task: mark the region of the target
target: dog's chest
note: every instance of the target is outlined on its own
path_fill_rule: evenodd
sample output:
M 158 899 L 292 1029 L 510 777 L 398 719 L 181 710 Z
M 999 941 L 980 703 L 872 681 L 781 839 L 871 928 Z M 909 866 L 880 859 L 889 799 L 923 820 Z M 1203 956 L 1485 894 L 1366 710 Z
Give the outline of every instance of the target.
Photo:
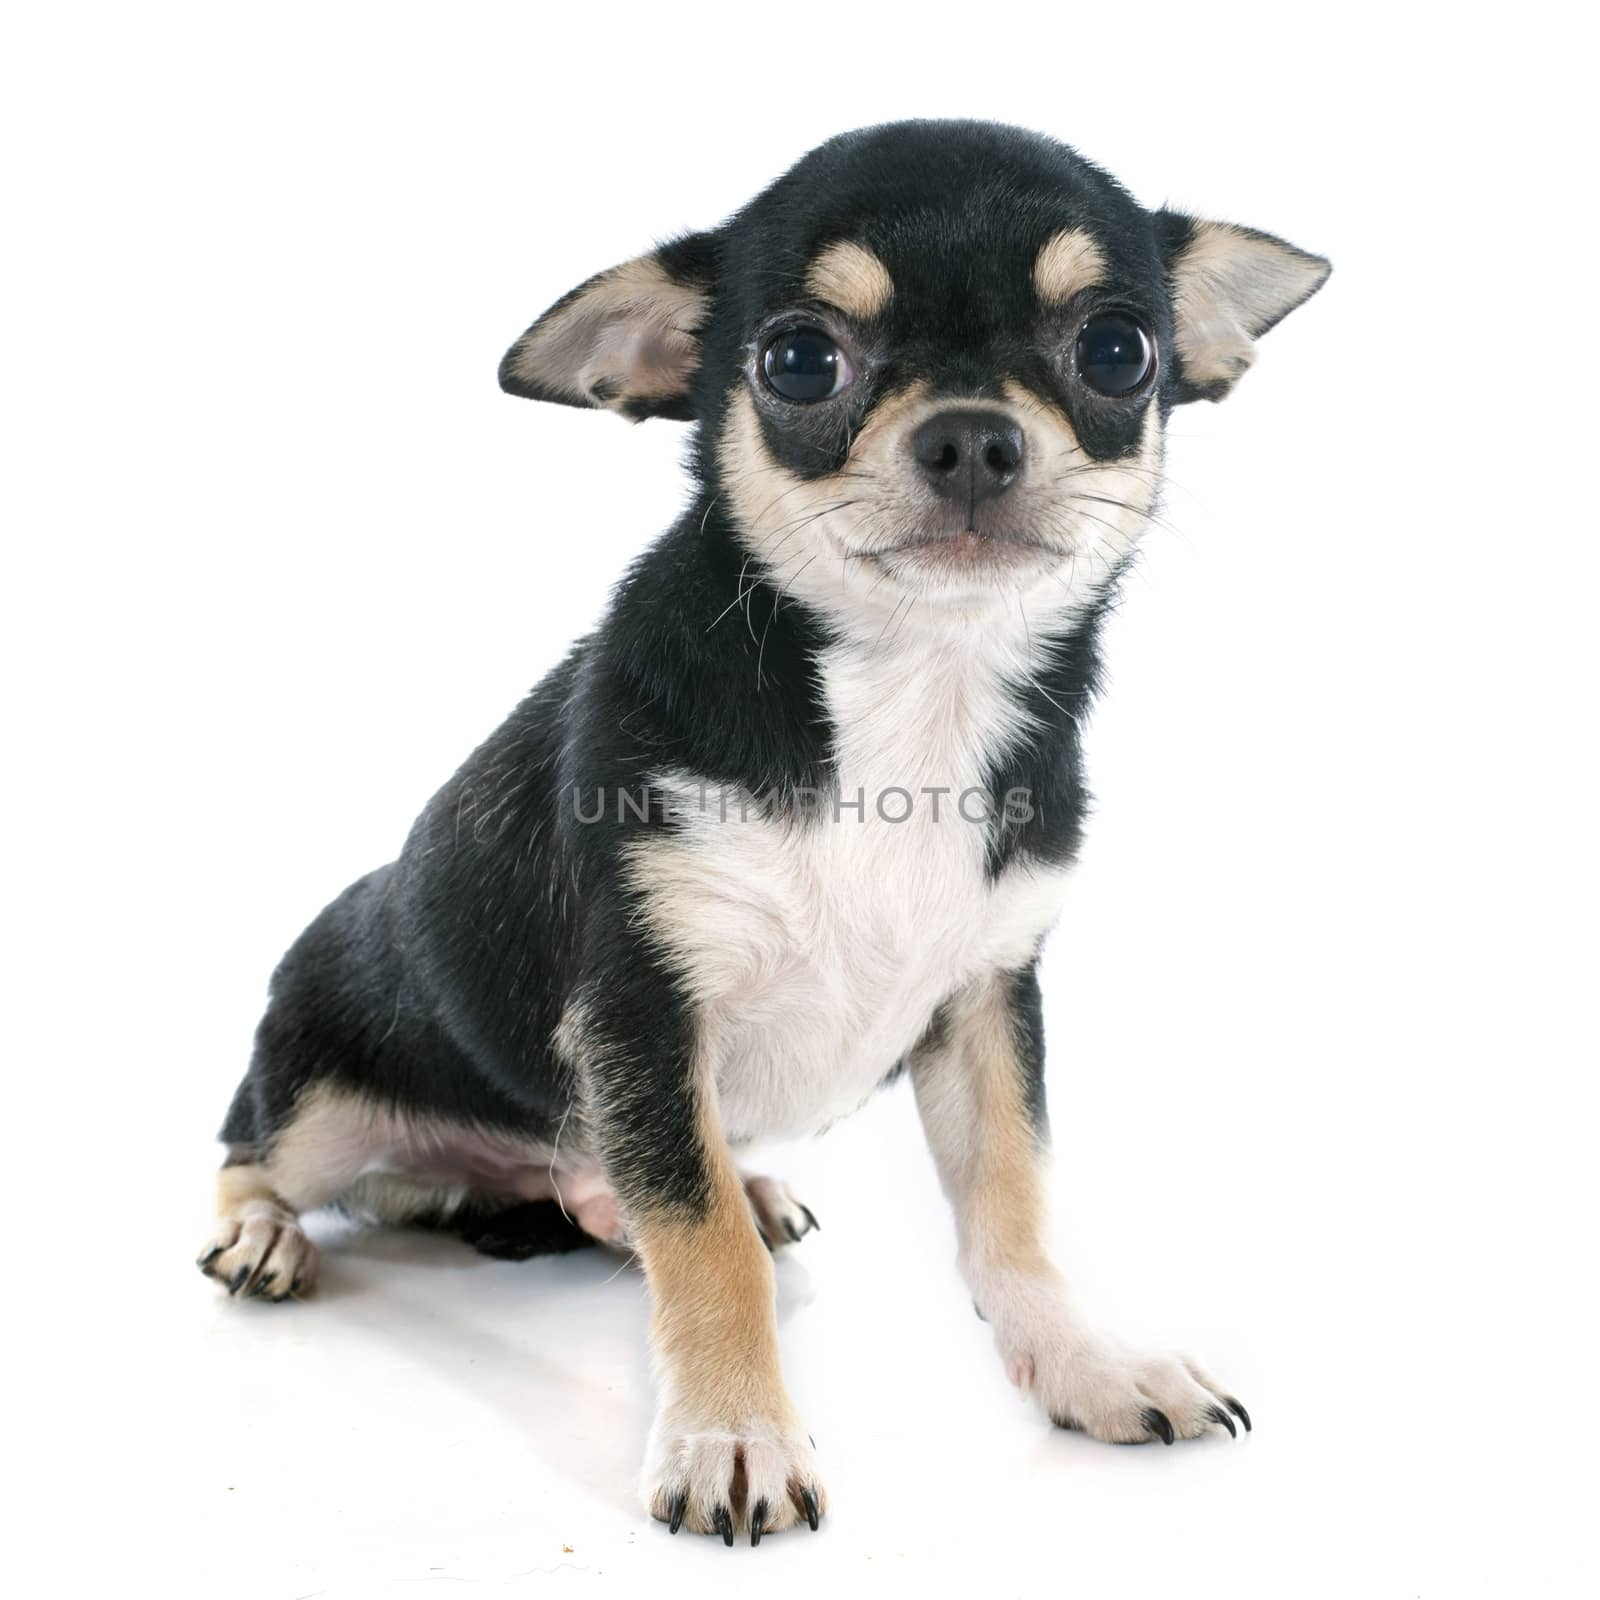
M 835 732 L 836 787 L 804 822 L 762 820 L 753 806 L 741 819 L 738 795 L 684 774 L 659 775 L 678 826 L 637 861 L 653 918 L 693 988 L 716 1081 L 723 1124 L 733 1140 L 810 1133 L 857 1108 L 918 1040 L 941 1001 L 981 972 L 1026 964 L 1059 908 L 1062 869 L 1019 862 L 995 880 L 987 874 L 987 768 L 1000 743 L 1016 735 L 1014 702 L 987 663 L 902 653 L 890 663 L 844 654 L 825 663 L 825 692 Z

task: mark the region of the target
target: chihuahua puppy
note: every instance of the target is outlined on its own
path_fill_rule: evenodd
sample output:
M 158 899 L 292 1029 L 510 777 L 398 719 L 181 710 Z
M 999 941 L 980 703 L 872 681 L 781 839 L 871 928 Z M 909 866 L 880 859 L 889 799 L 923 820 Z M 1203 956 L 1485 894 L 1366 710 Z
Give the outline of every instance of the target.
M 1087 806 L 1080 737 L 1097 678 L 1096 630 L 1160 496 L 1164 423 L 1176 405 L 1224 396 L 1253 359 L 1255 340 L 1324 283 L 1330 265 L 1265 233 L 1140 206 L 1115 180 L 1061 144 L 1007 126 L 914 121 L 846 134 L 818 148 L 730 220 L 598 274 L 556 303 L 508 351 L 499 378 L 512 395 L 692 423 L 693 496 L 675 525 L 632 564 L 604 616 L 427 805 L 395 862 L 359 879 L 314 920 L 277 968 L 247 1074 L 224 1122 L 218 1222 L 199 1264 L 235 1296 L 282 1302 L 312 1289 L 318 1257 L 297 1219 L 317 1206 L 457 1230 L 490 1254 L 524 1256 L 597 1240 L 636 1252 L 648 1281 L 660 1402 L 643 1472 L 644 1503 L 674 1531 L 761 1536 L 822 1517 L 828 1502 L 813 1447 L 780 1373 L 772 1257 L 818 1224 L 782 1183 L 740 1170 L 741 1146 L 820 1131 L 905 1072 L 958 1227 L 960 1266 L 1010 1376 L 1055 1424 L 1119 1443 L 1185 1439 L 1251 1422 L 1230 1389 L 1189 1359 L 1131 1351 L 1084 1317 L 1047 1252 L 1040 944 L 1057 917 Z

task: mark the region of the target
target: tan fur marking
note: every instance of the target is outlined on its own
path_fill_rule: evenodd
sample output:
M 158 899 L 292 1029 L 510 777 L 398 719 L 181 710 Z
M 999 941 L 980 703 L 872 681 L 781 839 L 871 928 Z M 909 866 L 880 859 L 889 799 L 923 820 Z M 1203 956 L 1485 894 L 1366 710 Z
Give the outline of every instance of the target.
M 963 1262 L 971 1269 L 1040 1272 L 1048 1270 L 1043 1150 L 1028 1117 L 1023 1097 L 1022 1072 L 1008 1001 L 1006 976 L 998 973 L 978 981 L 950 1002 L 942 1034 L 914 1053 L 911 1065 L 914 1088 L 942 1182 L 954 1205 Z
M 394 1221 L 421 1208 L 454 1207 L 472 1187 L 535 1199 L 568 1195 L 574 1182 L 594 1163 L 583 1158 L 577 1117 L 565 1131 L 560 1162 L 550 1148 L 501 1131 L 423 1114 L 404 1114 L 352 1091 L 316 1084 L 299 1099 L 291 1122 L 276 1137 L 263 1165 L 269 1181 L 294 1209 L 305 1212 L 345 1197 L 358 1208 Z
M 652 1332 L 656 1355 L 672 1405 L 696 1417 L 702 1427 L 712 1423 L 736 1431 L 753 1423 L 799 1423 L 781 1377 L 775 1309 L 775 1278 L 771 1258 L 758 1233 L 740 1177 L 718 1128 L 708 1115 L 702 1119 L 704 1146 L 712 1170 L 711 1202 L 704 1216 L 689 1218 L 649 1211 L 633 1218 L 634 1235 L 652 1295 Z
M 1057 233 L 1041 249 L 1034 264 L 1033 281 L 1040 300 L 1047 305 L 1060 305 L 1080 291 L 1103 282 L 1108 269 L 1102 249 L 1084 229 L 1067 229 Z
M 1174 340 L 1186 377 L 1195 384 L 1232 383 L 1256 360 L 1253 341 L 1232 307 L 1226 286 L 1227 269 L 1237 235 L 1225 226 L 1199 222 L 1173 268 L 1174 298 Z
M 858 243 L 846 240 L 837 242 L 826 248 L 810 266 L 805 280 L 808 293 L 857 320 L 866 320 L 881 314 L 893 298 L 894 286 L 888 270 L 875 254 Z
M 703 1532 L 749 1531 L 759 1507 L 765 1529 L 775 1532 L 826 1511 L 827 1499 L 808 1436 L 785 1389 L 779 1360 L 774 1269 L 722 1131 L 710 1060 L 705 1059 L 699 1087 L 698 1141 L 709 1180 L 709 1202 L 699 1215 L 685 1215 L 661 1204 L 637 1204 L 631 1215 L 633 1243 L 645 1269 L 652 1299 L 652 1348 L 660 1401 L 647 1450 L 642 1483 L 643 1497 L 652 1515 Z
M 1187 380 L 1199 386 L 1232 384 L 1254 362 L 1254 338 L 1265 327 L 1320 286 L 1330 271 L 1326 262 L 1272 240 L 1255 237 L 1228 224 L 1196 220 L 1189 241 L 1173 265 L 1174 303 L 1174 339 Z
M 603 273 L 579 293 L 571 303 L 549 313 L 514 346 L 511 369 L 526 382 L 540 384 L 588 404 L 616 406 L 630 400 L 666 399 L 683 393 L 699 361 L 698 330 L 709 310 L 710 298 L 703 288 L 673 281 L 654 256 L 642 256 Z
M 776 556 L 780 539 L 806 518 L 818 514 L 818 527 L 824 532 L 832 531 L 826 509 L 839 501 L 838 485 L 829 478 L 805 481 L 777 464 L 765 448 L 753 401 L 747 392 L 739 392 L 730 407 L 719 441 L 718 457 L 739 524 L 759 551 L 770 545 Z M 851 445 L 849 463 L 851 470 L 863 473 L 889 470 L 907 424 L 923 409 L 930 409 L 927 384 L 919 381 L 877 404 Z M 839 554 L 853 546 L 839 542 Z
M 1043 480 L 1059 485 L 1060 516 L 1076 525 L 1079 548 L 1090 567 L 1113 566 L 1144 531 L 1156 505 L 1164 442 L 1158 407 L 1152 402 L 1147 406 L 1138 450 L 1131 459 L 1097 462 L 1085 453 L 1066 414 L 1012 379 L 1002 385 L 1007 401 L 1024 422 L 1034 468 Z
M 279 1196 L 263 1167 L 255 1163 L 225 1167 L 218 1173 L 217 1190 L 217 1208 L 219 1218 L 231 1221 L 242 1220 L 250 1209 L 270 1207 L 280 1210 L 286 1218 L 292 1218 L 292 1213 Z
M 1013 379 L 1006 379 L 1001 388 L 1010 407 L 1024 424 L 1030 454 L 1037 459 L 1044 452 L 1052 474 L 1068 468 L 1073 457 L 1079 458 L 1079 464 L 1088 464 L 1083 448 L 1069 419 L 1059 407 L 1048 403 Z
M 310 1210 L 338 1198 L 365 1170 L 373 1153 L 382 1147 L 387 1130 L 384 1110 L 358 1095 L 318 1083 L 300 1097 L 290 1122 L 274 1139 L 265 1164 L 272 1181 L 297 1210 Z M 391 1113 L 387 1120 L 397 1123 Z

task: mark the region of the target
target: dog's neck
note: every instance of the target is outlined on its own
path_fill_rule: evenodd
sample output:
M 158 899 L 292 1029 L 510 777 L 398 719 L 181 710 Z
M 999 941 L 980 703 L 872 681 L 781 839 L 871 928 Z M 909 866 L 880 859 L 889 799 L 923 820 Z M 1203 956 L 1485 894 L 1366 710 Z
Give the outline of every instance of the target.
M 871 628 L 776 587 L 708 495 L 642 557 L 616 596 L 615 669 L 635 682 L 627 730 L 666 767 L 766 795 L 849 786 L 986 783 L 999 794 L 1013 784 L 1050 796 L 1046 826 L 1073 831 L 1081 808 L 1078 737 L 1097 679 L 1096 631 L 1109 591 L 1092 607 L 1044 614 L 1015 603 L 974 609 L 904 604 L 897 620 Z

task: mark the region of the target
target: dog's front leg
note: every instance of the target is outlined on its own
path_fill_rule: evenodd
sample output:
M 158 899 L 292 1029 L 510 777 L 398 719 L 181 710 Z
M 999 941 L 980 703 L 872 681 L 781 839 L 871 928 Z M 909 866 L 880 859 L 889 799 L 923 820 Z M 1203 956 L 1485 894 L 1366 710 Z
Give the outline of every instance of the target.
M 600 1037 L 589 1029 L 584 1068 L 586 1115 L 626 1215 L 630 1236 L 644 1267 L 652 1302 L 652 1344 L 659 1396 L 644 1467 L 643 1492 L 649 1511 L 672 1528 L 720 1534 L 727 1544 L 746 1531 L 752 1542 L 804 1520 L 815 1530 L 827 1503 L 811 1441 L 787 1393 L 780 1368 L 773 1263 L 719 1123 L 714 1086 L 689 1029 L 642 1006 L 612 1004 L 609 1014 L 643 1016 L 654 1025 L 649 1042 Z
M 1083 1319 L 1047 1251 L 1044 1171 L 1046 1158 L 1042 1029 L 1036 973 L 1031 968 L 983 977 L 946 1002 L 910 1060 L 917 1101 L 944 1188 L 955 1207 L 961 1266 L 980 1316 L 990 1323 L 1010 1380 L 1035 1397 L 1054 1422 L 1114 1442 L 1133 1443 L 1235 1430 L 1234 1415 L 1250 1428 L 1245 1410 L 1196 1364 L 1184 1357 L 1133 1352 Z

